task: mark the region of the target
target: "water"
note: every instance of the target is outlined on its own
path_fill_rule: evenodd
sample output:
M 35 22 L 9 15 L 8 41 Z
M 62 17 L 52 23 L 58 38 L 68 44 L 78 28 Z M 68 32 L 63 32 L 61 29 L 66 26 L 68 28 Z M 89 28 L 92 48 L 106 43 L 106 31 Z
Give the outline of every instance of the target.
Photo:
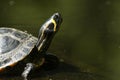
M 15 28 L 25 31 L 32 34 L 37 37 L 40 26 L 46 21 L 52 14 L 56 12 L 60 12 L 62 14 L 63 18 L 63 22 L 59 31 L 56 35 L 52 42 L 52 43 L 48 51 L 49 52 L 56 54 L 62 62 L 59 64 L 61 64 L 57 69 L 49 71 L 42 71 L 42 69 L 39 73 L 35 73 L 31 80 L 86 80 L 119 80 L 120 78 L 120 63 L 119 65 L 120 59 L 119 60 L 120 54 L 120 26 L 119 28 L 120 23 L 119 19 L 120 13 L 119 7 L 120 3 L 120 1 L 116 0 L 62 0 L 50 0 L 52 1 L 44 0 L 19 0 L 21 1 L 13 0 L 1 0 L 0 3 L 0 26 L 14 27 Z M 7 78 L 4 76 L 1 77 L 1 80 L 18 80 L 23 79 L 19 76 L 14 75 Z

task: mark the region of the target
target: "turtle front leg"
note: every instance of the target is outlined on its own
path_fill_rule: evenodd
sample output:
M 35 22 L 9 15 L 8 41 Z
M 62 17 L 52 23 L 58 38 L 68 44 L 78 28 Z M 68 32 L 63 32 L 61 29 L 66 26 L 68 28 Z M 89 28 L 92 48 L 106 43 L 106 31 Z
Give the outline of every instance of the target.
M 25 68 L 24 69 L 23 73 L 22 74 L 22 78 L 23 76 L 24 80 L 27 80 L 27 77 L 31 70 L 33 69 L 34 65 L 33 63 L 27 63 Z

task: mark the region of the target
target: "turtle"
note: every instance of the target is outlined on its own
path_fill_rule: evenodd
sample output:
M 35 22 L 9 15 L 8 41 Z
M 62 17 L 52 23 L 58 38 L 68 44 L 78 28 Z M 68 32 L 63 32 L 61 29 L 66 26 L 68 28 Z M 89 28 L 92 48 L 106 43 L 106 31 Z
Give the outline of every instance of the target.
M 0 30 L 0 71 L 5 71 L 7 67 L 8 70 L 10 66 L 11 69 L 12 67 L 22 63 L 26 65 L 23 68 L 22 66 L 23 70 L 22 72 L 21 75 L 24 79 L 25 80 L 27 80 L 28 75 L 31 71 L 32 70 L 37 68 L 43 65 L 48 64 L 49 64 L 48 67 L 50 67 L 58 62 L 59 61 L 57 57 L 54 55 L 47 53 L 47 51 L 54 36 L 59 29 L 62 22 L 62 18 L 60 13 L 54 13 L 41 27 L 39 30 L 38 37 L 36 37 L 32 35 L 25 31 L 22 31 L 14 28 L 8 27 L 1 27 Z

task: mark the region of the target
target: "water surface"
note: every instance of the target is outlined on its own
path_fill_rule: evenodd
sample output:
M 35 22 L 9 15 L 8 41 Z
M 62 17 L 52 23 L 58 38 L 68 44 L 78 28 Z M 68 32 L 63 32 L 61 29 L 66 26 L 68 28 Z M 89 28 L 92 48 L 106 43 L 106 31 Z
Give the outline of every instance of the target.
M 53 40 L 51 45 L 48 51 L 49 52 L 53 53 L 58 56 L 61 61 L 60 66 L 54 70 L 48 71 L 44 71 L 42 70 L 38 72 L 40 73 L 34 73 L 34 74 L 32 78 L 34 80 L 86 80 L 118 80 L 120 79 L 120 63 L 119 65 L 120 59 L 120 26 L 119 28 L 120 22 L 120 11 L 119 9 L 120 1 L 116 0 L 62 0 L 50 0 L 52 1 L 44 0 L 12 0 L 3 0 L 1 1 L 0 2 L 0 26 L 12 27 L 25 31 L 27 31 L 37 37 L 39 29 L 42 24 L 47 19 L 54 13 L 56 12 L 60 12 L 62 14 L 63 18 L 63 22 L 59 31 Z M 20 79 L 22 80 L 20 76 L 11 76 L 7 78 L 5 77 L 7 76 L 3 76 L 2 75 L 1 80 L 16 80 Z

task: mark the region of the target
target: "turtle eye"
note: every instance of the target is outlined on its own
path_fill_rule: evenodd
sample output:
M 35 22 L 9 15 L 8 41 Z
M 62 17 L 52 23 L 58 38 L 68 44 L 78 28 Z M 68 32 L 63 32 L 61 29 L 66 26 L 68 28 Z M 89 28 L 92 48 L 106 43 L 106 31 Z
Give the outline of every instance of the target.
M 54 20 L 57 20 L 58 22 L 59 17 L 60 16 L 56 14 L 55 16 L 54 14 Z
M 53 16 L 53 18 L 58 26 L 59 25 L 60 25 L 62 21 L 61 15 L 59 13 L 55 13 Z

